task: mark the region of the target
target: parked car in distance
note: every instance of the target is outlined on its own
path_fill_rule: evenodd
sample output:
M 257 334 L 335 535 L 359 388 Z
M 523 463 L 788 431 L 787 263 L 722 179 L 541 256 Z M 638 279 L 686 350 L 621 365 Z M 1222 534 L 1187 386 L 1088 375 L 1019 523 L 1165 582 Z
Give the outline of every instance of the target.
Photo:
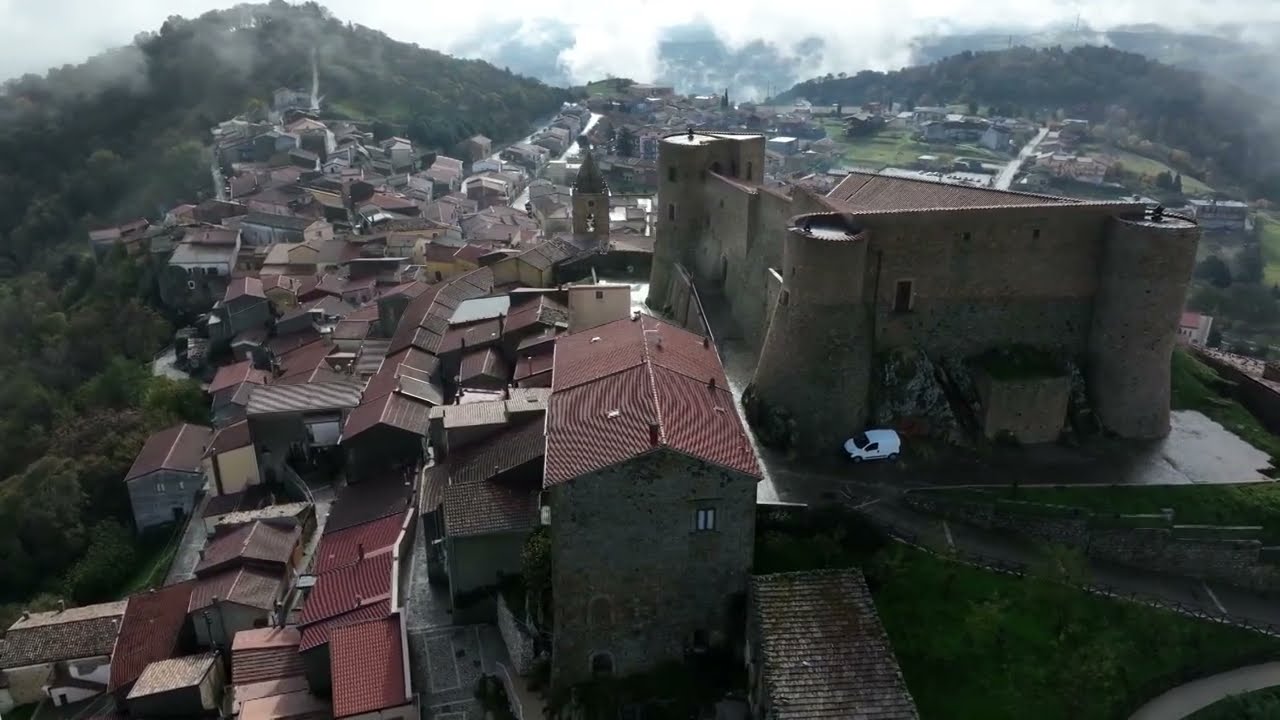
M 874 429 L 859 433 L 845 441 L 843 449 L 853 462 L 860 462 L 867 460 L 886 459 L 894 462 L 899 456 L 901 445 L 901 441 L 897 432 L 891 429 Z

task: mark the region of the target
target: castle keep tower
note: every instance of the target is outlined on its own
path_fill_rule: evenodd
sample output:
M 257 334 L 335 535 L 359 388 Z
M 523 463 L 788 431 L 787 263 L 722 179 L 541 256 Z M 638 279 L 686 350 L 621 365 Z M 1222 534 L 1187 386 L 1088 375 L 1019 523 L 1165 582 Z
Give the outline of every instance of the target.
M 656 212 L 655 245 L 650 281 L 649 307 L 660 311 L 668 304 L 670 285 L 677 264 L 682 264 L 691 271 L 692 252 L 701 238 L 709 212 L 707 194 L 708 175 L 712 173 L 741 182 L 758 183 L 763 180 L 765 139 L 763 135 L 752 133 L 697 132 L 690 128 L 687 132 L 666 137 L 660 143 L 658 164 L 659 184 Z
M 1126 438 L 1156 438 L 1168 435 L 1171 392 L 1171 355 L 1176 338 L 1176 330 L 1192 272 L 1200 230 L 1194 222 L 1158 211 L 1144 215 L 1112 218 L 1103 245 L 1089 341 L 1088 378 L 1091 400 L 1104 427 Z
M 752 383 L 760 399 L 767 406 L 787 409 L 796 423 L 797 436 L 820 447 L 828 437 L 865 427 L 869 413 L 869 391 L 873 354 L 872 303 L 865 279 L 870 238 L 851 218 L 834 212 L 794 217 L 785 239 L 782 276 L 797 282 L 786 282 L 777 299 Z
M 572 187 L 572 215 L 574 235 L 594 238 L 602 242 L 607 241 L 610 232 L 609 207 L 609 192 L 608 187 L 594 160 L 591 150 L 589 147 L 583 149 L 583 159 Z

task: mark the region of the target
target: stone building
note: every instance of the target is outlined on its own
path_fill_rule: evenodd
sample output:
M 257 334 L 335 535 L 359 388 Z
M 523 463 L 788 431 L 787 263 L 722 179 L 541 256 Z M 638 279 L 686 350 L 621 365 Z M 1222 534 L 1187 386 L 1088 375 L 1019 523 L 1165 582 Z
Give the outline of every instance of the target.
M 794 419 L 793 441 L 804 452 L 825 452 L 868 423 L 876 359 L 892 349 L 918 349 L 934 360 L 973 357 L 994 348 L 1023 344 L 1054 351 L 1082 365 L 1096 414 L 1106 428 L 1126 438 L 1162 437 L 1169 430 L 1170 356 L 1201 230 L 1193 220 L 1147 209 L 1142 203 L 1084 201 L 852 172 L 824 198 L 795 187 L 789 197 L 762 184 L 764 137 L 750 134 L 689 132 L 665 138 L 661 146 L 659 204 L 649 306 L 680 316 L 689 291 L 684 276 L 722 292 L 749 342 L 760 350 L 751 386 L 762 404 Z
M 567 335 L 557 341 L 546 432 L 546 460 L 543 487 L 550 509 L 554 635 L 552 646 L 553 682 L 569 685 L 598 674 L 631 674 L 682 656 L 700 646 L 722 645 L 739 636 L 754 537 L 755 495 L 760 469 L 738 415 L 715 347 L 708 339 L 649 316 L 636 316 Z

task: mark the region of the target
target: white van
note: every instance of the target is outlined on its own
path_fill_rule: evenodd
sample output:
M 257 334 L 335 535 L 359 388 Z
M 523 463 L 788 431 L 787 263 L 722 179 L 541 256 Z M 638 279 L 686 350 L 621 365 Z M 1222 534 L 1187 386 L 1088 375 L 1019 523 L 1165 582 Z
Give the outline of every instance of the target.
M 899 457 L 901 441 L 897 432 L 891 429 L 875 429 L 859 433 L 845 441 L 843 448 L 853 462 L 860 462 L 867 460 L 886 459 L 893 462 Z

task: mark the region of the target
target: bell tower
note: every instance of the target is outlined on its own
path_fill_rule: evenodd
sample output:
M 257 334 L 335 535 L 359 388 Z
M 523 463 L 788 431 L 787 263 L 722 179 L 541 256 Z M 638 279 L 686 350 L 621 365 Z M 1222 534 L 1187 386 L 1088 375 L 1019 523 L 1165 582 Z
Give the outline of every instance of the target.
M 572 188 L 572 209 L 573 233 L 578 236 L 586 236 L 602 241 L 607 240 L 610 232 L 609 209 L 609 192 L 607 184 L 595 163 L 590 146 L 585 146 L 582 151 L 582 162 Z

